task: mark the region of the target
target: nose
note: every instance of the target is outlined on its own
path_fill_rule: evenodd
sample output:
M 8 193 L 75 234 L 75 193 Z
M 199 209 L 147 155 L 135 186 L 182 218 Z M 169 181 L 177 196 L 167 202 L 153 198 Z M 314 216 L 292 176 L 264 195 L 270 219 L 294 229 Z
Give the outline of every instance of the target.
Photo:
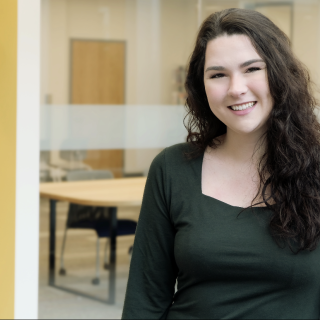
M 246 79 L 245 79 L 240 75 L 235 75 L 230 77 L 230 84 L 228 92 L 228 96 L 229 95 L 234 98 L 237 98 L 245 94 L 248 90 L 247 84 L 246 83 Z

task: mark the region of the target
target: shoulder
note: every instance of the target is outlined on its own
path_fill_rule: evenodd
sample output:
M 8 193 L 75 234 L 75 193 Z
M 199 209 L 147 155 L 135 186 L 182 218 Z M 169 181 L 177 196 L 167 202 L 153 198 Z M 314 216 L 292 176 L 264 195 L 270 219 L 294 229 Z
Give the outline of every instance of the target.
M 152 163 L 149 172 L 153 172 L 154 174 L 163 176 L 167 182 L 186 179 L 186 177 L 190 177 L 190 179 L 194 179 L 201 173 L 202 157 L 192 158 L 188 157 L 188 154 L 194 150 L 192 145 L 189 143 L 181 143 L 166 148 L 159 153 L 155 158 Z
M 171 146 L 164 149 L 169 156 L 171 155 L 175 157 L 178 156 L 183 156 L 186 160 L 186 154 L 192 151 L 195 148 L 190 144 L 192 143 L 180 143 Z
M 203 157 L 191 158 L 187 154 L 193 151 L 193 146 L 188 143 L 181 143 L 166 148 L 156 156 L 150 168 L 148 180 L 157 186 L 158 193 L 162 191 L 169 209 L 172 209 L 171 213 L 176 212 L 174 208 L 179 208 L 182 203 L 189 197 L 190 199 L 193 197 L 195 190 L 201 190 L 201 175 L 202 161 Z
M 186 164 L 192 162 L 193 159 L 188 158 L 188 153 L 192 152 L 192 151 L 194 147 L 189 143 L 179 143 L 166 148 L 159 153 L 154 159 L 152 164 L 154 165 L 167 166 L 171 167 L 173 166 Z

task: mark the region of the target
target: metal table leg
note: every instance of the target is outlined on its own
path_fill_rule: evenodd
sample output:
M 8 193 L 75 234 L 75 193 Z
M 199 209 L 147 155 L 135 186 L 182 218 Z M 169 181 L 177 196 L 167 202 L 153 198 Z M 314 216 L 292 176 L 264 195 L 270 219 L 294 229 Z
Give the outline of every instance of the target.
M 50 216 L 49 237 L 49 285 L 54 286 L 55 284 L 55 258 L 56 228 L 56 200 L 51 200 L 50 198 Z
M 116 272 L 116 247 L 117 225 L 117 207 L 106 207 L 105 209 L 110 218 L 110 245 L 109 276 L 109 295 L 108 300 L 101 299 L 97 297 L 93 296 L 71 289 L 55 284 L 55 255 L 56 233 L 56 200 L 50 200 L 50 216 L 49 239 L 49 285 L 61 290 L 97 301 L 109 304 L 115 304 L 115 294 Z
M 115 303 L 115 293 L 116 271 L 116 247 L 117 225 L 117 207 L 111 207 L 105 209 L 109 211 L 110 223 L 110 251 L 109 278 L 109 297 L 108 301 L 111 305 Z

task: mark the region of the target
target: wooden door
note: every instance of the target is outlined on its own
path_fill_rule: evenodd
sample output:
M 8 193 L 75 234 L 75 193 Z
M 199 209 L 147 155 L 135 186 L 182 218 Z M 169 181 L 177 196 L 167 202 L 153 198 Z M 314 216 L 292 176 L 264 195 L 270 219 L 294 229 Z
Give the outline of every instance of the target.
M 73 40 L 71 44 L 71 104 L 124 104 L 125 84 L 125 42 Z M 83 161 L 94 169 L 108 169 L 112 171 L 115 177 L 121 177 L 123 172 L 123 149 L 116 150 L 87 150 L 87 158 Z

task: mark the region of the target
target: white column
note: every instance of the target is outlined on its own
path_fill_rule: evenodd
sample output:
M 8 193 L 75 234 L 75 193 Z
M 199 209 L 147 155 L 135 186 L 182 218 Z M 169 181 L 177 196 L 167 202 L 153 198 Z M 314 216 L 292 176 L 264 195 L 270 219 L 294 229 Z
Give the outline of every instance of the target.
M 15 248 L 15 319 L 36 319 L 38 312 L 38 274 L 39 218 L 39 121 L 40 73 L 40 0 L 18 0 L 18 44 L 17 67 L 17 122 L 16 189 L 16 225 Z

